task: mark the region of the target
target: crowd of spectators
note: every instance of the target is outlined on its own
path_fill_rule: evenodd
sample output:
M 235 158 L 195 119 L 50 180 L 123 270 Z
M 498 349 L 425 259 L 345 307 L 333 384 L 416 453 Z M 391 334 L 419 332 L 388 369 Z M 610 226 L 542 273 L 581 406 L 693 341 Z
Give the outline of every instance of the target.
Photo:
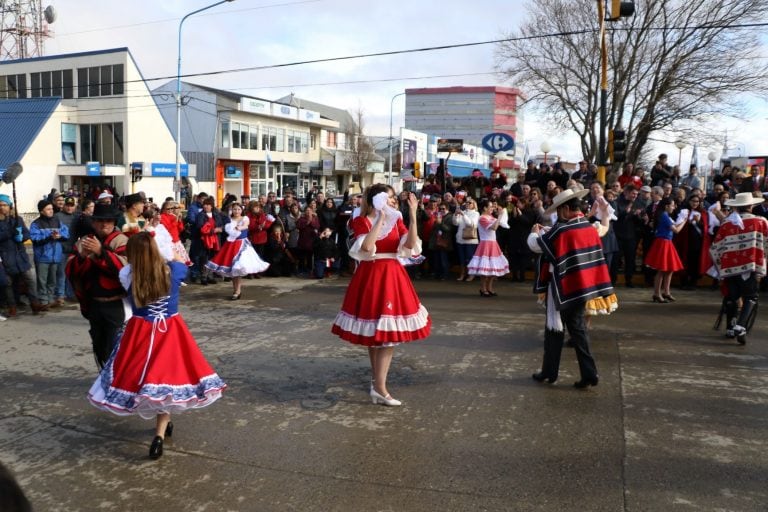
M 684 176 L 662 153 L 649 171 L 626 162 L 619 172 L 609 174 L 606 184 L 597 180 L 597 166 L 582 160 L 570 175 L 559 162 L 535 164 L 531 160 L 513 181 L 497 170 L 487 176 L 477 169 L 467 178 L 427 176 L 419 194 L 420 202 L 415 218 L 410 218 L 406 191 L 400 195 L 400 208 L 406 225 L 416 221 L 423 244 L 424 262 L 407 270 L 413 279 L 450 279 L 457 268 L 457 281 L 472 280 L 465 269 L 478 243 L 476 225 L 478 200 L 486 198 L 506 210 L 508 220 L 497 232 L 497 240 L 510 265 L 510 280 L 523 283 L 533 268 L 533 257 L 525 241 L 534 224 L 551 225 L 554 220 L 543 213 L 557 194 L 568 188 L 589 190 L 583 209 L 588 216 L 597 198 L 604 196 L 614 211 L 609 234 L 602 238 L 603 250 L 614 285 L 621 274 L 625 286 L 652 285 L 655 271 L 642 264 L 656 234 L 657 207 L 663 199 L 673 203 L 671 218 L 683 226 L 672 238 L 684 267 L 675 280 L 685 289 L 696 289 L 711 264 L 707 251 L 716 231 L 729 212 L 725 202 L 739 192 L 751 192 L 757 196 L 768 193 L 768 184 L 755 165 L 749 172 L 726 165 L 714 178 L 707 194 L 694 164 Z M 347 255 L 349 240 L 348 223 L 360 205 L 362 195 L 346 193 L 340 202 L 313 188 L 304 198 L 287 189 L 279 199 L 274 191 L 254 197 L 227 195 L 219 208 L 205 192 L 191 197 L 184 217 L 180 206 L 169 197 L 160 209 L 151 198 L 144 199 L 145 218 L 175 216 L 173 230 L 189 248 L 191 267 L 189 281 L 207 284 L 215 279 L 203 269 L 214 253 L 201 228 L 210 215 L 221 228 L 228 222 L 228 206 L 240 200 L 249 218 L 249 238 L 259 256 L 271 265 L 264 275 L 321 278 L 354 272 L 354 264 Z M 12 211 L 12 201 L 6 196 L 0 200 L 0 295 L 6 315 L 15 315 L 24 295 L 34 313 L 61 306 L 74 297 L 62 270 L 74 242 L 92 230 L 88 219 L 95 202 L 110 203 L 116 200 L 112 189 L 95 187 L 84 196 L 74 189 L 63 192 L 52 190 L 38 205 L 40 216 L 28 227 Z M 33 262 L 28 261 L 21 244 L 29 240 L 33 246 Z M 768 217 L 768 204 L 764 203 L 754 207 L 755 214 Z M 212 234 L 223 239 L 225 235 L 223 228 Z M 126 221 L 122 216 L 116 225 L 121 229 Z

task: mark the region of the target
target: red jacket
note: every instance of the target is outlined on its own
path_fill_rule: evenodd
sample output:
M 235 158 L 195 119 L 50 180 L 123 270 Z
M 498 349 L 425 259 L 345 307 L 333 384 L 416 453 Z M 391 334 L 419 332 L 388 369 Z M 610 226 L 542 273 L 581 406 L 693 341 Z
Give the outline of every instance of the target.
M 160 220 L 161 224 L 165 227 L 171 236 L 173 242 L 175 243 L 180 241 L 180 233 L 184 230 L 184 225 L 183 221 L 173 214 L 165 213 L 160 214 Z
M 274 221 L 268 219 L 267 215 L 263 211 L 258 214 L 254 214 L 253 212 L 248 212 L 247 216 L 249 219 L 249 226 L 248 230 L 249 238 L 253 245 L 263 245 L 267 243 L 268 230 Z

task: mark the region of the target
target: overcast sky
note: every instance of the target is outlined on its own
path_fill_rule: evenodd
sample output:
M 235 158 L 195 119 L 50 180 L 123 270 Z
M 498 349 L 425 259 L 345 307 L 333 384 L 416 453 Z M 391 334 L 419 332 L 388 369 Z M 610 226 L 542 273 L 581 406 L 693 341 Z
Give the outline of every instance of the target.
M 182 42 L 182 74 L 197 73 L 290 63 L 300 61 L 497 39 L 524 19 L 523 0 L 386 0 L 234 0 L 188 18 L 184 24 Z M 460 48 L 205 76 L 185 80 L 273 100 L 294 92 L 297 96 L 353 111 L 363 108 L 369 135 L 388 135 L 392 97 L 408 88 L 465 85 L 516 85 L 502 82 L 494 73 L 493 44 Z M 128 46 L 145 78 L 175 77 L 176 73 L 178 23 L 183 15 L 213 3 L 213 0 L 133 0 L 129 1 L 51 0 L 59 16 L 53 26 L 55 36 L 46 42 L 45 51 L 49 55 Z M 746 152 L 768 154 L 768 100 L 754 100 L 754 117 L 748 122 L 724 119 L 719 126 L 723 134 L 728 129 L 730 143 L 743 145 Z M 576 136 L 550 132 L 528 115 L 524 131 L 531 153 L 535 153 L 543 140 L 549 141 L 555 153 L 572 162 L 581 158 Z M 403 122 L 404 96 L 393 100 L 395 134 Z M 699 147 L 700 164 L 708 163 L 706 156 L 713 148 Z M 678 150 L 669 144 L 658 148 L 676 156 Z M 691 147 L 683 151 L 683 165 L 690 157 Z M 165 81 L 150 82 L 151 89 Z M 520 151 L 524 141 L 517 141 Z

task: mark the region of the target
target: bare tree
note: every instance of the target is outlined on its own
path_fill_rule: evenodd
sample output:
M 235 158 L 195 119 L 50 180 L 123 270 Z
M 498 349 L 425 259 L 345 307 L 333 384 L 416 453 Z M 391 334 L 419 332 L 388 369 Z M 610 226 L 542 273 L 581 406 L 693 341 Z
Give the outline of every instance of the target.
M 354 119 L 354 125 L 346 128 L 347 151 L 344 160 L 345 166 L 356 176 L 361 188 L 365 186 L 363 183 L 364 174 L 368 169 L 375 157 L 374 150 L 369 138 L 365 133 L 364 111 L 361 106 L 353 113 Z
M 609 69 L 608 127 L 621 124 L 628 132 L 628 161 L 638 161 L 654 132 L 673 129 L 685 137 L 700 137 L 704 127 L 711 129 L 711 116 L 719 114 L 742 115 L 744 93 L 767 92 L 768 65 L 759 58 L 761 39 L 744 27 L 750 23 L 765 22 L 768 0 L 637 0 L 635 16 L 608 23 Z M 593 161 L 598 153 L 600 78 L 600 54 L 597 6 L 595 0 L 538 0 L 528 5 L 528 18 L 518 31 L 507 35 L 512 40 L 499 44 L 496 51 L 497 69 L 525 92 L 547 122 L 560 129 L 573 129 L 579 135 L 584 158 Z

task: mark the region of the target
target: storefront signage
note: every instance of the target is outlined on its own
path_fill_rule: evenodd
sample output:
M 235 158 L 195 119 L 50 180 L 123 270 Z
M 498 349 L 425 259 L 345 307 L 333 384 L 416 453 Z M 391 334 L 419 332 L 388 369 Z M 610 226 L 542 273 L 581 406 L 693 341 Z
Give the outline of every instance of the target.
M 176 163 L 157 163 L 153 162 L 151 165 L 151 177 L 167 177 L 176 178 Z M 189 177 L 189 164 L 184 163 L 180 165 L 180 175 L 183 177 Z
M 252 98 L 241 98 L 241 110 L 247 112 L 269 115 L 271 112 L 271 102 L 256 99 Z
M 86 176 L 96 177 L 101 175 L 101 168 L 99 162 L 86 162 Z
M 321 117 L 319 112 L 303 109 L 299 109 L 299 120 L 311 122 L 315 122 L 319 121 Z
M 278 104 L 272 104 L 272 115 L 278 117 L 293 119 L 298 119 L 298 109 L 295 107 L 286 105 Z

